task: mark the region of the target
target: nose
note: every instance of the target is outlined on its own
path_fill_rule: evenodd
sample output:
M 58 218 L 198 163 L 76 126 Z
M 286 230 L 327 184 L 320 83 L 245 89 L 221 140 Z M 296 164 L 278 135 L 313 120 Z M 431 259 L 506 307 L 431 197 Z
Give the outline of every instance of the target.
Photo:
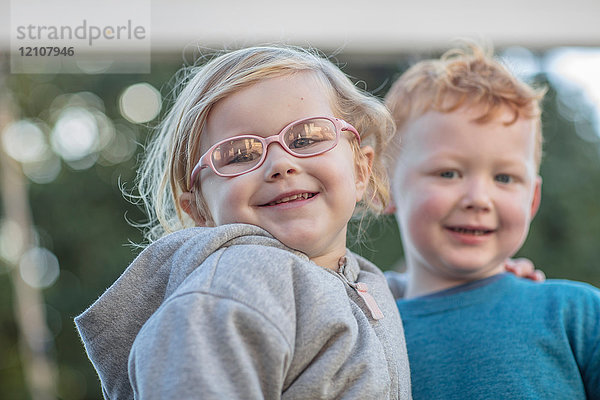
M 297 162 L 298 158 L 290 154 L 278 143 L 271 143 L 268 147 L 266 157 L 264 162 L 265 178 L 267 181 L 271 181 L 284 178 L 290 175 L 297 173 L 299 170 L 299 166 Z
M 466 180 L 465 185 L 466 186 L 464 194 L 461 200 L 461 207 L 467 210 L 482 211 L 489 211 L 492 207 L 492 198 L 489 186 L 485 179 L 477 178 L 474 178 Z

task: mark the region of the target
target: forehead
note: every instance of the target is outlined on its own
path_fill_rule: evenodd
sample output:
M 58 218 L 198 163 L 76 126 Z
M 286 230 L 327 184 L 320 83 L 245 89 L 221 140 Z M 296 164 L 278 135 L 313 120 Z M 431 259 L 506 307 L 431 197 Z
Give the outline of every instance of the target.
M 276 135 L 284 126 L 293 121 L 310 116 L 333 116 L 331 92 L 315 72 L 299 72 L 287 75 L 265 79 L 234 92 L 216 103 L 208 116 L 206 126 L 201 139 L 202 147 L 206 148 L 220 140 L 233 136 L 249 133 L 264 136 Z
M 482 110 L 478 108 L 463 108 L 449 113 L 429 111 L 405 124 L 402 134 L 402 155 L 408 157 L 415 152 L 427 153 L 444 151 L 457 153 L 469 157 L 510 157 L 534 160 L 536 138 L 535 133 L 535 123 L 533 119 L 520 118 L 513 122 L 513 114 L 508 109 L 504 110 L 491 120 L 484 123 L 476 122 L 477 118 L 482 115 Z

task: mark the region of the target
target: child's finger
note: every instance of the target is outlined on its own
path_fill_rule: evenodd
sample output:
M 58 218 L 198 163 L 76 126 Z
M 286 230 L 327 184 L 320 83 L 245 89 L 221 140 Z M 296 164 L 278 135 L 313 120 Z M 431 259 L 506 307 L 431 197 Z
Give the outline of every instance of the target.
M 544 272 L 540 270 L 534 270 L 532 274 L 532 275 L 531 279 L 535 281 L 542 282 L 546 280 L 546 276 Z
M 517 276 L 530 279 L 536 281 L 542 282 L 546 279 L 545 275 L 542 270 L 537 270 L 531 260 L 524 258 L 518 258 L 516 259 L 510 259 L 506 260 L 505 265 L 505 269 L 509 272 L 513 273 Z

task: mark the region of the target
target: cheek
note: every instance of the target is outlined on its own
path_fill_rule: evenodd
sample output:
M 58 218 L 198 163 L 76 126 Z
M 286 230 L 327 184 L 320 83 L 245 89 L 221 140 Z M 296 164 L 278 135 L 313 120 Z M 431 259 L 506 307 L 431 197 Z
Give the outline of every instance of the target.
M 527 232 L 531 217 L 530 214 L 530 201 L 528 201 L 527 196 L 508 196 L 502 201 L 497 203 L 497 205 L 501 222 L 504 226 L 514 231 L 521 231 L 525 233 Z
M 239 185 L 232 179 L 227 180 L 226 178 L 215 177 L 207 179 L 202 182 L 202 193 L 205 200 L 209 215 L 217 226 L 236 221 L 239 217 L 236 211 L 240 209 L 238 204 L 244 196 L 243 185 Z
M 417 190 L 412 190 L 406 193 L 412 193 L 407 197 L 402 198 L 398 203 L 398 215 L 405 230 L 409 230 L 404 234 L 408 234 L 416 241 L 427 240 L 431 239 L 432 230 L 441 225 L 442 221 L 451 209 L 451 204 L 447 196 L 443 196 L 435 190 L 429 189 L 417 188 Z
M 510 254 L 515 254 L 525 241 L 529 230 L 529 225 L 531 221 L 530 208 L 530 201 L 527 195 L 512 194 L 512 196 L 507 196 L 497 203 L 496 208 L 501 228 L 504 233 L 503 238 L 506 247 L 510 250 Z
M 218 203 L 217 200 L 218 186 L 214 185 L 214 183 L 209 179 L 202 181 L 201 188 L 202 194 L 204 201 L 206 207 L 205 212 L 215 224 L 218 217 L 218 209 L 214 205 Z
M 346 194 L 350 202 L 355 202 L 355 196 L 348 196 L 352 193 L 356 193 L 360 189 L 357 185 L 357 164 L 350 146 L 346 143 L 340 142 L 336 148 L 332 152 L 324 154 L 321 158 L 318 157 L 306 159 L 307 162 L 311 162 L 309 169 L 307 171 L 318 178 L 326 188 L 336 188 Z
M 362 196 L 362 191 L 356 183 L 356 179 L 353 170 L 353 166 L 345 160 L 340 160 L 342 163 L 333 164 L 329 170 L 323 170 L 326 166 L 320 164 L 321 171 L 326 171 L 319 173 L 318 178 L 327 193 L 333 194 L 328 199 L 333 203 L 332 207 L 342 210 L 346 210 L 351 209 L 353 212 L 357 202 Z M 343 165 L 348 165 L 348 167 L 340 168 Z
M 405 192 L 410 194 L 406 199 L 402 200 L 399 206 L 406 209 L 406 214 L 410 215 L 411 219 L 424 221 L 431 220 L 437 220 L 446 215 L 451 207 L 450 197 L 448 193 L 442 193 L 434 188 L 418 187 Z

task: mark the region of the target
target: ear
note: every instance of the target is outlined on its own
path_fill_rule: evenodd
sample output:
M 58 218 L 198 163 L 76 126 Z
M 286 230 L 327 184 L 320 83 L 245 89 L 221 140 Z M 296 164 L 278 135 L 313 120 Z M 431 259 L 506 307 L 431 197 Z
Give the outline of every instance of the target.
M 368 185 L 371 175 L 372 167 L 375 153 L 373 148 L 370 146 L 365 146 L 360 148 L 362 155 L 359 160 L 356 169 L 356 177 L 355 181 L 356 189 L 356 202 L 359 202 L 363 197 Z
M 208 226 L 207 222 L 206 217 L 201 214 L 198 210 L 196 204 L 195 197 L 194 193 L 189 192 L 185 192 L 180 195 L 179 200 L 179 204 L 185 213 L 190 216 L 197 226 L 205 227 Z
M 531 207 L 531 220 L 535 216 L 539 208 L 541 201 L 541 194 L 542 180 L 541 176 L 537 176 L 536 178 L 535 185 L 532 202 Z

